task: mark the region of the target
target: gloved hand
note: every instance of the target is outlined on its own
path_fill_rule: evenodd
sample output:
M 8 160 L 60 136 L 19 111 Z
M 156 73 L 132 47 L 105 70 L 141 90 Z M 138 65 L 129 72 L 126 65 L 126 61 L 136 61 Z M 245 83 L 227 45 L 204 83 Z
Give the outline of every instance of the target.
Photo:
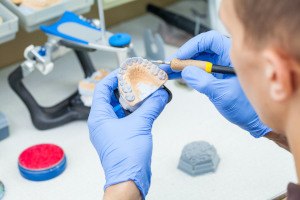
M 115 108 L 119 106 L 113 92 L 117 87 L 117 79 L 116 75 L 117 71 L 114 71 L 99 83 L 97 85 L 94 94 L 93 101 L 88 121 L 88 125 L 90 134 L 90 138 L 99 156 L 105 173 L 106 179 L 105 189 L 112 185 L 131 180 L 134 181 L 144 199 L 150 187 L 151 171 L 152 141 L 152 136 L 151 131 L 154 120 L 159 116 L 168 101 L 168 94 L 164 89 L 159 89 L 148 98 L 137 110 L 127 117 L 119 118 Z
M 246 130 L 252 135 L 257 138 L 269 133 L 271 129 L 265 126 L 261 121 L 243 92 L 237 77 L 232 75 L 210 74 L 196 67 L 188 66 L 181 73 L 182 77 L 189 86 L 206 95 L 215 106 L 220 113 L 228 120 Z M 231 66 L 230 54 L 231 40 L 228 38 L 215 31 L 208 31 L 210 32 L 203 33 L 193 38 L 183 45 L 174 56 L 170 58 L 189 59 L 202 60 L 211 62 L 216 65 Z M 172 75 L 170 76 L 176 78 L 180 77 L 180 73 L 172 72 L 169 66 L 165 65 L 160 67 Z

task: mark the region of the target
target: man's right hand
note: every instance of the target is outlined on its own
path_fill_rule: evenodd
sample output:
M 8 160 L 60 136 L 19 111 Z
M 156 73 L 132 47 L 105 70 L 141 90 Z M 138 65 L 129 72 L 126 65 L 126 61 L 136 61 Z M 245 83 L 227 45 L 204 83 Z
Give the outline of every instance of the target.
M 206 95 L 215 106 L 217 109 L 226 119 L 247 131 L 252 135 L 257 138 L 265 135 L 271 131 L 271 129 L 264 125 L 260 120 L 244 93 L 236 76 L 230 75 L 210 74 L 194 66 L 188 66 L 181 72 L 182 79 L 184 79 L 189 86 Z M 203 33 L 193 38 L 183 45 L 174 56 L 170 58 L 187 59 L 202 60 L 211 62 L 216 65 L 231 66 L 230 54 L 231 40 L 228 38 L 215 31 L 208 31 L 210 32 Z M 160 67 L 168 72 L 173 77 L 179 77 L 179 73 L 173 72 L 170 67 L 165 65 Z

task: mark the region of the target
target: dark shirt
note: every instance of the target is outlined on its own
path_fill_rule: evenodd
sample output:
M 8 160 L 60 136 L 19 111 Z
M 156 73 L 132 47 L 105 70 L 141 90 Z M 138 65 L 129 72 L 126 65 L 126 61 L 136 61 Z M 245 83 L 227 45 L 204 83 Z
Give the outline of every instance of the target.
M 296 185 L 296 184 L 291 183 L 288 185 L 287 198 L 289 200 L 300 200 L 300 185 Z

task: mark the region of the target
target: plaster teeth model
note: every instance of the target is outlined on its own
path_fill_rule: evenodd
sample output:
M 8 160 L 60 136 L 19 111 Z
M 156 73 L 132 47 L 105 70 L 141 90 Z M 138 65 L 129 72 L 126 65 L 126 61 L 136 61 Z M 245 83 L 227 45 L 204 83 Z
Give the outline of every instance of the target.
M 162 73 L 162 71 L 160 71 L 158 75 L 159 79 L 161 80 L 165 80 L 166 78 L 166 73 Z
M 118 75 L 117 74 L 118 80 L 118 84 L 120 96 L 119 100 L 123 108 L 132 112 L 138 108 L 142 101 L 143 101 L 149 96 L 163 85 L 168 79 L 167 74 L 157 66 L 147 60 L 140 57 L 134 57 L 126 60 L 120 67 Z
M 122 64 L 120 68 L 123 70 L 126 70 L 127 69 L 127 65 L 123 64 Z
M 22 0 L 11 0 L 14 4 L 18 5 L 22 3 L 24 1 Z
M 99 71 L 94 72 L 92 76 L 84 79 L 79 82 L 78 89 L 80 96 L 81 94 L 81 99 L 85 106 L 86 106 L 90 107 L 92 103 L 93 95 L 96 84 L 100 81 L 107 75 L 108 75 L 109 71 L 101 69 L 97 70 Z

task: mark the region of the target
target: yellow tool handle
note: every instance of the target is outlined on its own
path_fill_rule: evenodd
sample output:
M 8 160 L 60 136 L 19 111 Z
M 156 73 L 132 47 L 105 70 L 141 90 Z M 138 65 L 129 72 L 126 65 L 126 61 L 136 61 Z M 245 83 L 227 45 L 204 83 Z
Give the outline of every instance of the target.
M 204 70 L 209 73 L 213 72 L 212 71 L 212 63 L 204 61 L 192 60 L 185 60 L 173 59 L 170 64 L 171 68 L 174 70 L 178 71 L 182 71 L 185 67 L 190 66 L 194 66 L 199 67 L 199 68 Z

